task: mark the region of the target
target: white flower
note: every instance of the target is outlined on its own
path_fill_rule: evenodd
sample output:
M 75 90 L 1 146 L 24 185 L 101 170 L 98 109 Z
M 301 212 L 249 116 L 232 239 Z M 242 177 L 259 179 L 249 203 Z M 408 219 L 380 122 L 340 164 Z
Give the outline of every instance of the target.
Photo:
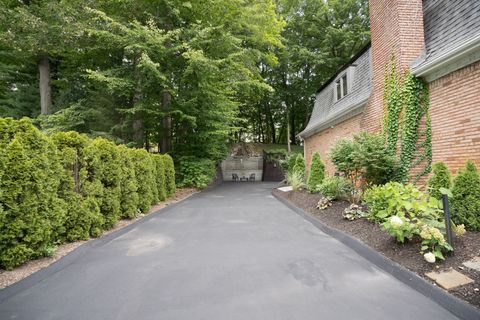
M 424 257 L 427 262 L 431 263 L 435 263 L 436 259 L 435 255 L 433 253 L 429 252 L 428 252 L 424 254 Z
M 390 222 L 393 227 L 396 228 L 401 227 L 403 224 L 403 220 L 399 217 L 395 215 L 390 218 Z

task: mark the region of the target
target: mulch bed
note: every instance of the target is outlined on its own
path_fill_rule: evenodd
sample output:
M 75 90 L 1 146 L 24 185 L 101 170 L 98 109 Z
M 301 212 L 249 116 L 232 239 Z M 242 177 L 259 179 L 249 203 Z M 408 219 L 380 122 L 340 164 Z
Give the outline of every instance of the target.
M 338 229 L 360 240 L 372 248 L 433 283 L 430 279 L 424 275 L 428 272 L 452 268 L 466 275 L 475 281 L 471 284 L 448 291 L 480 309 L 480 273 L 462 265 L 462 263 L 476 256 L 480 256 L 480 232 L 469 232 L 455 240 L 455 253 L 447 256 L 445 261 L 432 264 L 426 262 L 420 252 L 420 242 L 414 241 L 403 244 L 397 244 L 391 236 L 377 225 L 364 219 L 349 221 L 342 217 L 342 213 L 349 203 L 345 201 L 335 201 L 332 206 L 324 210 L 315 209 L 321 196 L 317 194 L 311 194 L 304 190 L 295 192 L 285 192 L 274 190 L 275 194 L 288 200 L 296 206 L 313 215 L 328 226 Z

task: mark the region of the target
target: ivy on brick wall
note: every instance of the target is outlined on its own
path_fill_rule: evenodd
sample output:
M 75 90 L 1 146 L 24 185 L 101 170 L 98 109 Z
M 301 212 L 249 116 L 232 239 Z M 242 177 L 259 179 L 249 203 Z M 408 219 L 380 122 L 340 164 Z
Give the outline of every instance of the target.
M 413 75 L 409 70 L 401 77 L 398 76 L 394 60 L 386 68 L 385 86 L 384 91 L 384 131 L 386 138 L 389 152 L 392 154 L 397 154 L 399 144 L 399 162 L 396 179 L 403 182 L 410 181 L 416 182 L 423 176 L 431 171 L 432 157 L 432 148 L 431 141 L 432 137 L 430 116 L 428 112 L 429 104 L 429 95 L 427 83 Z M 423 163 L 422 167 L 413 177 L 409 175 L 411 169 L 415 168 Z M 425 119 L 425 123 L 422 127 L 422 119 Z

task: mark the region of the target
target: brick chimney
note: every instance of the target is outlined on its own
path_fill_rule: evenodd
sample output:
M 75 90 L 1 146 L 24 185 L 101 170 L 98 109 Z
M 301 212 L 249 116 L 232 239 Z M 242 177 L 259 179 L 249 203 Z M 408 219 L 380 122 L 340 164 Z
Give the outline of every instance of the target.
M 373 88 L 369 103 L 365 108 L 361 125 L 363 130 L 371 131 L 372 132 L 381 130 L 383 113 L 383 94 L 385 74 L 385 67 L 390 60 L 393 54 L 395 58 L 398 73 L 403 73 L 408 69 L 413 61 L 420 56 L 424 48 L 424 34 L 422 0 L 369 0 L 371 35 Z

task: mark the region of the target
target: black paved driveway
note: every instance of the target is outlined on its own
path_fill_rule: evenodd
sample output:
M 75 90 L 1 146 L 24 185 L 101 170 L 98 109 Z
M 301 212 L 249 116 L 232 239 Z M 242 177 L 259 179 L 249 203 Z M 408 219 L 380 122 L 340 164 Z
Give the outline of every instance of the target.
M 269 195 L 273 184 L 259 183 L 226 183 L 221 186 L 193 197 L 110 241 L 88 248 L 85 253 L 43 280 L 0 303 L 0 319 L 26 319 L 31 320 L 54 319 L 125 319 L 129 320 L 156 319 L 254 320 L 307 319 L 456 319 L 449 312 L 379 269 L 342 244 L 323 233 Z

